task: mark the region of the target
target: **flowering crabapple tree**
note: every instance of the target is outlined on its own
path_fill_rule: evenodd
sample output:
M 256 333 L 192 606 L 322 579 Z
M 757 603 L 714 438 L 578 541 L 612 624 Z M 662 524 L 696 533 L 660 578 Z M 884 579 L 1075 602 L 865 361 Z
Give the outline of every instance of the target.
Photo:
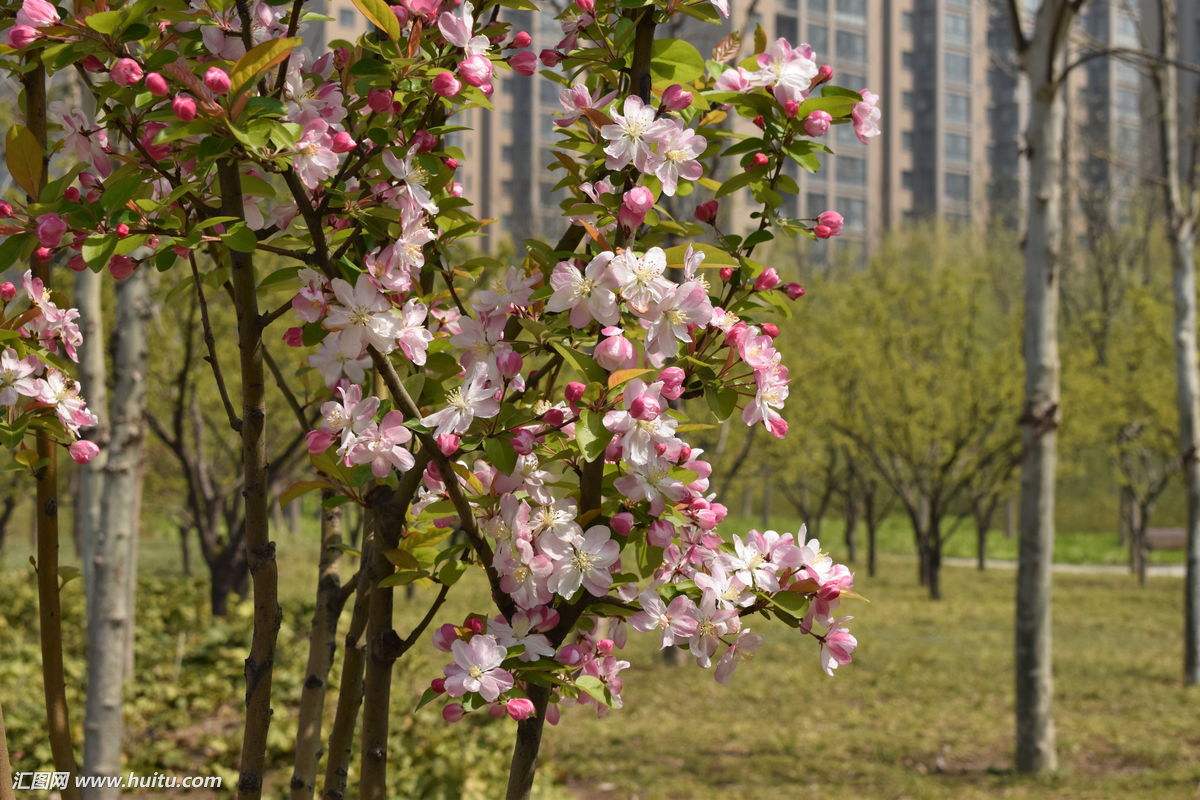
M 278 611 L 276 570 L 266 515 L 262 341 L 272 323 L 291 315 L 283 340 L 303 349 L 330 393 L 307 443 L 318 477 L 295 488 L 364 506 L 370 523 L 354 597 L 349 646 L 327 748 L 325 796 L 342 796 L 361 701 L 360 795 L 385 798 L 391 667 L 431 626 L 448 663 L 418 703 L 439 702 L 447 722 L 478 712 L 518 720 L 508 797 L 528 796 L 544 723 L 579 704 L 602 714 L 620 707 L 625 661 L 618 655 L 629 627 L 685 649 L 722 682 L 762 642 L 759 625 L 774 617 L 812 639 L 825 672 L 850 661 L 856 642 L 836 608 L 854 579 L 802 533 L 748 532 L 727 539 L 716 530 L 726 511 L 708 489 L 709 465 L 686 434 L 733 414 L 782 438 L 789 377 L 768 323 L 804 292 L 753 255 L 778 234 L 825 238 L 841 233 L 836 211 L 801 220 L 784 215 L 784 196 L 798 191 L 785 165 L 815 170 L 831 125 L 849 124 L 864 143 L 880 131 L 876 96 L 838 87 L 807 45 L 758 40 L 748 56 L 732 34 L 707 59 L 684 39 L 656 38 L 657 28 L 678 14 L 713 24 L 729 13 L 723 2 L 581 1 L 557 13 L 563 35 L 534 54 L 531 36 L 511 24 L 512 11 L 549 12 L 530 0 L 487 2 L 354 0 L 373 28 L 356 42 L 335 41 L 315 57 L 300 49 L 305 0 L 290 3 L 143 0 L 116 7 L 83 5 L 71 16 L 44 0 L 23 0 L 8 32 L 10 70 L 73 71 L 95 100 L 95 120 L 75 109 L 55 118 L 55 148 L 70 149 L 81 163 L 38 193 L 39 203 L 13 211 L 7 252 L 108 272 L 119 281 L 136 271 L 186 264 L 197 291 L 215 271 L 237 313 L 242 409 L 225 404 L 242 437 L 246 524 L 255 605 L 239 795 L 261 794 Z M 488 110 L 496 81 L 535 78 L 556 84 L 562 105 L 552 169 L 568 193 L 557 241 L 528 240 L 510 263 L 471 252 L 485 226 L 457 179 L 465 124 Z M 391 628 L 393 587 L 417 582 L 439 587 L 426 615 L 405 637 Z M 482 573 L 491 601 L 460 622 L 436 619 L 446 595 L 468 569 Z M 312 796 L 315 766 L 296 767 L 292 796 Z M 719 204 L 736 193 L 747 209 L 744 221 L 723 220 Z M 263 312 L 264 297 L 284 284 L 296 289 L 288 303 Z M 60 221 L 62 241 L 39 238 L 45 219 Z M 670 213 L 687 196 L 692 218 Z M 260 275 L 265 259 L 287 265 Z

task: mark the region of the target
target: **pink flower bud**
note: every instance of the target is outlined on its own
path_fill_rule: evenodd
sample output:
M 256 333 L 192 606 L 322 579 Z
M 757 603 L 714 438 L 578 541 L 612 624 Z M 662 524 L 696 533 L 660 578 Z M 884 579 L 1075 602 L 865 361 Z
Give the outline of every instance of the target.
M 531 35 L 525 31 L 518 31 L 513 37 L 510 47 L 521 49 L 529 47 L 532 42 Z
M 432 88 L 435 93 L 442 97 L 450 98 L 458 95 L 462 87 L 461 83 L 450 71 L 442 71 L 435 76 L 432 82 Z
M 732 278 L 734 271 L 732 267 L 723 267 L 718 270 L 718 274 L 721 281 L 727 283 Z
M 440 452 L 445 456 L 449 457 L 456 453 L 459 449 L 461 445 L 461 437 L 456 434 L 442 434 L 434 438 L 437 444 Z
M 514 450 L 520 455 L 529 455 L 533 450 L 536 445 L 538 438 L 536 433 L 530 429 L 522 427 L 516 429 L 513 433 L 511 441 Z
M 300 347 L 303 343 L 303 329 L 297 326 L 293 326 L 285 330 L 282 339 L 287 346 L 292 347 Z
M 597 653 L 601 656 L 606 656 L 611 655 L 615 647 L 614 640 L 606 638 L 601 640 L 596 643 L 596 647 Z
M 713 199 L 700 204 L 696 206 L 694 214 L 696 219 L 703 223 L 711 223 L 716 219 L 719 208 L 719 204 L 717 200 Z
M 652 522 L 647 532 L 647 542 L 653 546 L 664 548 L 670 544 L 676 533 L 675 525 L 667 520 L 660 520 Z
M 761 326 L 763 333 L 772 338 L 777 338 L 780 334 L 780 330 L 777 324 L 771 323 L 763 323 Z
M 143 71 L 140 65 L 134 60 L 130 58 L 121 58 L 116 61 L 111 69 L 109 74 L 114 83 L 121 86 L 133 86 L 142 80 L 143 75 Z
M 819 68 L 816 76 L 813 81 L 814 86 L 827 82 L 833 78 L 834 71 L 831 65 L 827 64 L 823 64 Z
M 345 131 L 338 131 L 332 138 L 330 149 L 335 153 L 346 153 L 351 151 L 356 147 L 356 143 L 350 134 Z
M 769 163 L 769 158 L 764 152 L 759 152 L 754 154 L 751 162 L 757 167 L 766 167 Z
M 643 394 L 634 399 L 630 405 L 629 412 L 634 419 L 641 420 L 653 420 L 662 414 L 662 407 L 658 400 Z
M 570 644 L 561 648 L 556 655 L 556 660 L 568 666 L 574 666 L 583 662 L 587 654 L 583 647 L 578 644 Z
M 557 51 L 550 49 L 543 49 L 539 55 L 539 59 L 543 65 L 549 68 L 552 68 L 560 62 L 562 57 Z
M 432 680 L 430 684 L 430 688 L 435 694 L 440 695 L 445 693 L 445 678 L 438 677 Z
M 50 248 L 58 247 L 69 226 L 61 216 L 55 213 L 48 213 L 38 217 L 36 221 L 36 231 L 38 239 L 41 245 Z
M 418 153 L 427 153 L 435 149 L 438 144 L 438 138 L 424 129 L 420 129 L 415 132 L 412 137 L 412 145 Z
M 103 63 L 98 57 L 93 54 L 86 55 L 81 63 L 86 71 L 96 73 L 103 72 L 105 68 Z
M 595 8 L 595 0 L 575 0 L 575 5 L 583 14 L 590 15 L 594 14 Z
M 622 536 L 627 536 L 633 528 L 635 520 L 633 516 L 630 512 L 624 511 L 613 516 L 610 520 L 610 527 L 615 534 Z
M 795 100 L 788 100 L 783 105 L 785 114 L 789 119 L 795 117 L 799 109 L 799 103 Z
M 804 129 L 807 135 L 815 137 L 823 136 L 829 131 L 832 120 L 832 116 L 828 112 L 821 110 L 816 110 L 809 114 L 804 121 Z
M 21 49 L 28 46 L 34 42 L 40 37 L 40 33 L 36 28 L 26 25 L 14 25 L 8 32 L 7 37 L 9 45 L 16 49 Z
M 784 289 L 789 299 L 794 301 L 806 295 L 806 289 L 800 283 L 793 282 L 786 285 Z
M 454 180 L 449 186 L 449 194 L 453 197 L 460 197 L 464 194 L 465 189 L 462 183 Z
M 40 246 L 34 250 L 34 256 L 36 260 L 43 263 L 49 261 L 52 255 L 52 250 L 49 248 L 44 246 Z
M 496 357 L 496 361 L 498 369 L 502 377 L 510 379 L 519 374 L 523 366 L 523 360 L 520 354 L 513 350 L 509 350 L 500 354 Z
M 127 237 L 130 233 L 130 229 L 127 224 L 122 222 L 117 224 L 115 228 L 115 232 L 119 238 L 123 238 Z
M 785 438 L 789 430 L 788 423 L 781 417 L 777 417 L 769 421 L 769 431 L 775 438 L 780 439 Z
M 433 643 L 437 649 L 447 652 L 451 650 L 451 644 L 459 638 L 457 628 L 453 625 L 449 623 L 444 623 L 432 634 Z
M 480 87 L 489 82 L 493 74 L 493 68 L 491 62 L 487 57 L 480 54 L 474 54 L 468 56 L 458 63 L 458 72 L 464 81 L 473 86 Z
M 10 301 L 15 298 L 17 291 L 15 286 L 12 282 L 6 281 L 0 284 L 0 299 L 6 302 Z
M 562 409 L 553 407 L 545 412 L 540 418 L 549 425 L 556 427 L 561 425 L 566 421 L 566 416 Z
M 156 72 L 150 72 L 145 77 L 145 85 L 152 95 L 159 97 L 165 97 L 169 92 L 169 88 L 166 79 L 160 74 Z
M 13 216 L 13 207 L 6 201 L 0 201 L 0 218 L 9 218 Z
M 751 332 L 749 327 L 744 321 L 739 321 L 726 334 L 725 341 L 730 347 L 740 348 L 742 344 L 749 336 Z
M 622 457 L 623 453 L 623 449 L 621 445 L 621 440 L 617 437 L 613 437 L 610 441 L 605 450 L 605 460 L 610 463 L 617 463 Z
M 662 99 L 663 107 L 670 111 L 679 111 L 690 107 L 693 101 L 693 95 L 678 84 L 672 84 L 663 92 Z
M 231 86 L 229 75 L 223 69 L 214 66 L 209 68 L 204 75 L 204 83 L 207 88 L 215 94 L 219 95 L 228 92 Z
M 393 102 L 393 91 L 382 89 L 371 89 L 368 93 L 367 102 L 370 109 L 376 113 L 387 113 L 392 110 Z
M 35 28 L 42 28 L 58 23 L 60 18 L 53 4 L 45 0 L 24 0 L 16 14 L 16 23 Z
M 526 76 L 532 76 L 536 71 L 538 60 L 534 53 L 528 50 L 522 50 L 509 58 L 509 63 L 513 70 L 519 74 Z
M 816 220 L 818 229 L 824 227 L 827 231 L 823 236 L 819 230 L 817 234 L 819 238 L 828 238 L 840 235 L 842 232 L 844 224 L 844 219 L 840 213 L 831 210 L 823 212 L 817 216 Z
M 124 280 L 131 276 L 136 268 L 136 262 L 130 257 L 126 255 L 117 255 L 112 257 L 108 265 L 108 269 L 111 275 L 115 280 L 120 281 Z
M 755 291 L 768 291 L 777 288 L 782 282 L 778 273 L 774 268 L 770 267 L 762 272 L 756 279 L 754 285 Z
M 617 370 L 631 367 L 635 364 L 636 354 L 632 342 L 621 333 L 615 335 L 607 336 L 597 345 L 594 355 L 597 362 L 605 369 L 611 372 Z
M 535 715 L 535 708 L 533 702 L 527 698 L 514 698 L 507 701 L 505 709 L 509 717 L 514 720 L 519 721 L 527 719 Z
M 99 452 L 99 447 L 92 441 L 80 439 L 76 441 L 69 446 L 68 451 L 71 458 L 77 464 L 86 464 L 92 460 Z
M 466 713 L 461 703 L 450 703 L 443 708 L 442 713 L 443 720 L 449 723 L 455 723 L 462 719 Z
M 631 230 L 638 228 L 643 222 L 648 211 L 653 207 L 654 199 L 653 193 L 645 187 L 636 186 L 624 194 L 621 207 L 618 212 L 618 221 L 625 227 Z
M 485 620 L 478 616 L 470 616 L 465 619 L 463 627 L 469 630 L 474 634 L 481 634 L 485 631 L 486 625 Z
M 676 389 L 681 389 L 686 377 L 684 370 L 679 367 L 673 366 L 661 370 L 657 379 L 663 383 L 662 395 L 670 400 L 678 399 L 678 393 L 674 396 L 669 396 L 668 391 L 673 391 Z
M 78 202 L 81 196 L 79 189 L 77 187 L 71 186 L 64 190 L 64 199 L 70 202 Z
M 447 157 L 442 160 L 444 164 L 449 170 L 453 171 L 457 170 L 459 166 L 459 161 L 455 158 L 451 157 Z
M 572 381 L 567 383 L 564 389 L 564 397 L 568 404 L 573 406 L 579 402 L 583 395 L 586 389 L 585 383 L 577 381 Z
M 195 119 L 197 115 L 197 106 L 195 100 L 186 94 L 180 93 L 175 96 L 172 103 L 172 108 L 173 112 L 178 119 L 184 122 L 189 122 Z

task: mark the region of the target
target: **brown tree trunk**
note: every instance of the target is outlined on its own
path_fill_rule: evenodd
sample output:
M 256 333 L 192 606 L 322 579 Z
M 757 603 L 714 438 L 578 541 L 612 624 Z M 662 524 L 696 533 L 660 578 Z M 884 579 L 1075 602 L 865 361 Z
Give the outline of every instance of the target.
M 256 800 L 262 793 L 268 730 L 270 725 L 272 674 L 281 615 L 278 599 L 278 577 L 274 543 L 269 538 L 269 499 L 267 495 L 266 414 L 262 332 L 253 259 L 251 255 L 230 250 L 229 254 L 234 303 L 236 308 L 241 379 L 241 439 L 245 516 L 245 540 L 249 570 L 253 583 L 253 629 L 250 651 L 245 662 L 246 711 L 239 763 L 238 797 L 244 800 Z M 243 198 L 238 164 L 231 159 L 220 163 L 218 168 L 223 214 L 242 220 Z
M 336 631 L 343 605 L 340 580 L 337 566 L 342 552 L 341 511 L 340 507 L 328 508 L 321 506 L 321 549 L 315 607 L 311 624 L 306 675 L 299 702 L 298 725 L 291 790 L 292 800 L 309 800 L 313 797 L 322 740 L 321 733 L 328 676 L 334 658 Z M 330 489 L 320 493 L 323 501 L 333 498 Z
M 2 706 L 0 706 L 0 800 L 15 800 L 11 763 L 7 740 L 6 730 Z
M 337 704 L 329 738 L 328 753 L 322 793 L 323 800 L 344 800 L 351 758 L 355 725 L 363 697 L 363 683 L 365 646 L 363 638 L 367 620 L 370 589 L 368 569 L 360 569 L 349 627 L 344 640 L 344 650 Z M 372 560 L 373 542 L 367 541 L 363 545 L 362 565 Z

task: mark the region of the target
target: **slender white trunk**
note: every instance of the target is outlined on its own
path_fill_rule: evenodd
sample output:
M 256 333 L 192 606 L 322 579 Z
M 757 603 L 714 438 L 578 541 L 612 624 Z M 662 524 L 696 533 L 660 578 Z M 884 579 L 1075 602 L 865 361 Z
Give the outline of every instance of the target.
M 90 607 L 93 600 L 92 558 L 100 517 L 100 499 L 103 493 L 103 478 L 108 449 L 107 393 L 102 312 L 102 276 L 89 270 L 85 270 L 76 275 L 74 292 L 76 305 L 80 312 L 79 325 L 84 338 L 79 351 L 78 375 L 83 394 L 94 408 L 101 410 L 99 425 L 85 433 L 100 447 L 100 452 L 91 462 L 79 468 L 77 493 L 74 503 L 73 534 L 80 551 L 80 559 L 85 585 L 85 596 Z
M 1179 60 L 1178 17 L 1175 0 L 1159 0 L 1158 41 L 1163 62 L 1156 67 L 1154 75 L 1159 111 L 1159 143 L 1168 235 L 1171 244 L 1175 314 L 1174 333 L 1177 378 L 1178 442 L 1183 470 L 1187 511 L 1184 643 L 1184 682 L 1188 685 L 1200 684 L 1200 459 L 1200 367 L 1198 363 L 1195 249 L 1197 201 L 1194 189 L 1195 164 L 1185 163 L 1179 125 L 1179 71 L 1167 64 Z
M 1054 724 L 1052 714 L 1053 682 L 1051 648 L 1051 581 L 1054 538 L 1057 447 L 1057 430 L 1061 417 L 1058 321 L 1061 275 L 1062 146 L 1064 134 L 1064 97 L 1058 76 L 1076 6 L 1071 0 L 1042 0 L 1030 37 L 1022 42 L 1021 67 L 1028 84 L 1030 107 L 1023 157 L 1029 161 L 1023 251 L 1025 266 L 1025 297 L 1023 345 L 1026 372 L 1024 409 L 1021 418 L 1023 452 L 1020 492 L 1020 521 L 1015 630 L 1016 734 L 1016 767 L 1023 772 L 1053 771 L 1057 766 Z
M 89 775 L 110 776 L 120 775 L 123 731 L 123 688 L 132 615 L 130 585 L 136 580 L 130 556 L 136 534 L 141 459 L 144 434 L 145 379 L 147 349 L 146 328 L 151 309 L 149 270 L 144 267 L 118 286 L 114 362 L 115 384 L 111 403 L 109 452 L 104 471 L 104 493 L 100 505 L 100 518 L 92 553 L 94 601 L 88 608 L 88 684 L 85 723 L 84 772 Z M 89 798 L 114 798 L 120 795 L 116 788 L 88 789 L 84 795 Z

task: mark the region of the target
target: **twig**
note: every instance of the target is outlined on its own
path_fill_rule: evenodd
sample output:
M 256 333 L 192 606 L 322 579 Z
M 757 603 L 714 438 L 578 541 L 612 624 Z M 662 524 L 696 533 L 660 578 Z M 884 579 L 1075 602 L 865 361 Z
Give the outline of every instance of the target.
M 230 397 L 217 354 L 215 340 L 208 310 L 208 306 L 196 260 L 193 252 L 189 251 L 188 257 L 201 315 L 203 337 L 207 351 L 204 360 L 209 363 L 216 382 L 220 397 L 231 427 L 235 432 L 241 430 L 242 422 L 236 413 Z

